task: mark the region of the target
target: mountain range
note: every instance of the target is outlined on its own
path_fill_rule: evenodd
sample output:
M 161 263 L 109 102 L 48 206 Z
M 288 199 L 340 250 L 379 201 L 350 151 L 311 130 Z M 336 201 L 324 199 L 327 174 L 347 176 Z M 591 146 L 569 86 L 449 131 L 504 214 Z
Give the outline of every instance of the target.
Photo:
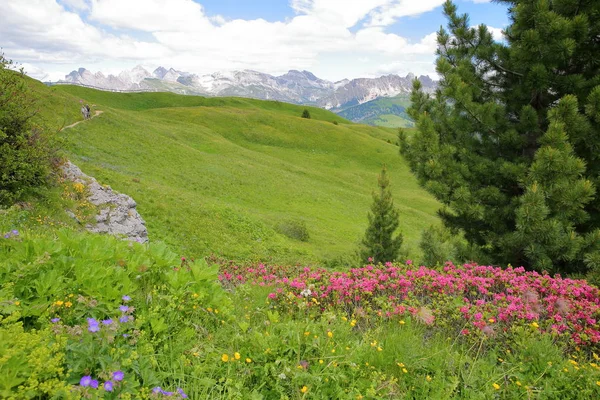
M 277 76 L 250 70 L 223 72 L 201 75 L 160 67 L 151 72 L 139 65 L 131 70 L 122 72 L 117 75 L 105 75 L 100 72 L 93 73 L 83 67 L 73 71 L 60 82 L 87 85 L 110 90 L 146 90 L 169 91 L 181 94 L 209 96 L 229 96 L 246 97 L 265 100 L 275 100 L 298 104 L 317 106 L 336 112 L 341 112 L 349 108 L 383 97 L 393 97 L 410 93 L 415 75 L 410 73 L 404 77 L 396 75 L 387 75 L 376 78 L 362 78 L 333 82 L 321 79 L 308 71 L 291 70 L 283 75 Z M 425 90 L 432 93 L 437 85 L 429 76 L 418 76 Z M 361 114 L 350 119 L 358 122 L 365 119 Z M 370 106 L 370 113 L 377 112 Z

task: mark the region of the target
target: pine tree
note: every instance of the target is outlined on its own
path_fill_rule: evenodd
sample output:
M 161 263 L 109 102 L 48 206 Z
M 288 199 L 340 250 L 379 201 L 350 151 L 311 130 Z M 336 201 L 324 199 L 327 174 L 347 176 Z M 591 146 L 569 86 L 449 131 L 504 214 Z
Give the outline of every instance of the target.
M 304 109 L 302 114 L 301 117 L 303 118 L 310 119 L 311 117 L 311 116 L 308 109 Z
M 361 244 L 360 256 L 363 262 L 372 257 L 374 263 L 392 261 L 397 258 L 403 241 L 403 237 L 400 233 L 393 237 L 394 233 L 397 229 L 399 225 L 399 213 L 394 207 L 392 195 L 389 185 L 389 180 L 387 176 L 387 168 L 384 166 L 378 178 L 378 192 L 373 193 L 373 202 L 368 217 L 369 224 Z
M 444 6 L 449 32 L 442 28 L 438 33 L 437 70 L 441 78 L 435 97 L 424 93 L 419 82 L 414 82 L 410 112 L 419 131 L 411 137 L 401 134 L 401 149 L 419 180 L 443 205 L 440 215 L 445 225 L 454 231 L 462 231 L 470 244 L 477 248 L 485 263 L 523 265 L 529 268 L 554 272 L 585 272 L 600 267 L 600 198 L 595 189 L 600 182 L 600 10 L 600 2 L 591 0 L 498 0 L 508 5 L 511 24 L 504 30 L 505 42 L 496 42 L 485 26 L 469 27 L 468 15 L 458 15 L 456 6 L 448 0 Z

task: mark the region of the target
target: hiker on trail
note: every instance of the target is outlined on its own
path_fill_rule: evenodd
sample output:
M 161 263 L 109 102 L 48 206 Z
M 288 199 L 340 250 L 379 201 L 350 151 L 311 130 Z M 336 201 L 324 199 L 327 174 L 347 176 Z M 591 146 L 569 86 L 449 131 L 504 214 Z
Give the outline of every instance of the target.
M 89 113 L 86 107 L 84 106 L 82 106 L 80 112 L 81 110 L 82 115 L 84 119 L 84 120 L 89 118 Z
M 87 103 L 85 106 L 85 107 L 87 111 L 88 120 L 90 117 L 91 119 L 91 112 L 90 107 Z

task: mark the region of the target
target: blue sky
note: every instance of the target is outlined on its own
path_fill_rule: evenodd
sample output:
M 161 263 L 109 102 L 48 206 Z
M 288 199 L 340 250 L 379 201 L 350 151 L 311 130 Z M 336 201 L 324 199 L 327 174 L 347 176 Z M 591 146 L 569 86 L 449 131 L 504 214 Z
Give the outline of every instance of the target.
M 435 75 L 435 32 L 446 22 L 442 12 L 442 0 L 34 0 L 1 0 L 0 13 L 5 21 L 0 26 L 0 35 L 6 56 L 22 63 L 31 75 L 40 79 L 55 80 L 80 67 L 109 74 L 142 65 L 148 69 L 164 66 L 201 75 L 221 71 L 251 69 L 276 75 L 292 69 L 306 69 L 325 79 L 338 80 L 345 78 L 370 77 L 391 73 L 404 74 L 409 73 Z M 501 38 L 501 30 L 509 23 L 506 7 L 486 0 L 455 0 L 460 12 L 467 12 L 473 25 L 483 23 L 489 26 L 497 39 Z

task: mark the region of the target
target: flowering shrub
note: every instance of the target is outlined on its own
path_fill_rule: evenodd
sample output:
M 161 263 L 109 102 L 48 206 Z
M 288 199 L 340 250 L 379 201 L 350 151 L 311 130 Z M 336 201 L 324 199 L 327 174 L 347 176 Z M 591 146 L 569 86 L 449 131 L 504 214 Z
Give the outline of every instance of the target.
M 470 264 L 459 266 L 448 263 L 440 271 L 424 267 L 413 266 L 410 261 L 403 265 L 369 265 L 343 272 L 322 269 L 269 267 L 262 265 L 250 267 L 225 266 L 219 277 L 225 287 L 232 287 L 244 283 L 272 287 L 272 292 L 266 297 L 282 307 L 297 307 L 297 302 L 290 299 L 300 300 L 307 308 L 315 308 L 322 312 L 329 309 L 344 309 L 349 317 L 360 318 L 367 310 L 388 318 L 401 318 L 407 314 L 429 325 L 450 328 L 465 335 L 493 335 L 509 331 L 515 326 L 528 325 L 541 332 L 545 332 L 567 340 L 573 345 L 595 348 L 600 341 L 600 291 L 582 280 L 564 279 L 510 267 L 506 269 Z

